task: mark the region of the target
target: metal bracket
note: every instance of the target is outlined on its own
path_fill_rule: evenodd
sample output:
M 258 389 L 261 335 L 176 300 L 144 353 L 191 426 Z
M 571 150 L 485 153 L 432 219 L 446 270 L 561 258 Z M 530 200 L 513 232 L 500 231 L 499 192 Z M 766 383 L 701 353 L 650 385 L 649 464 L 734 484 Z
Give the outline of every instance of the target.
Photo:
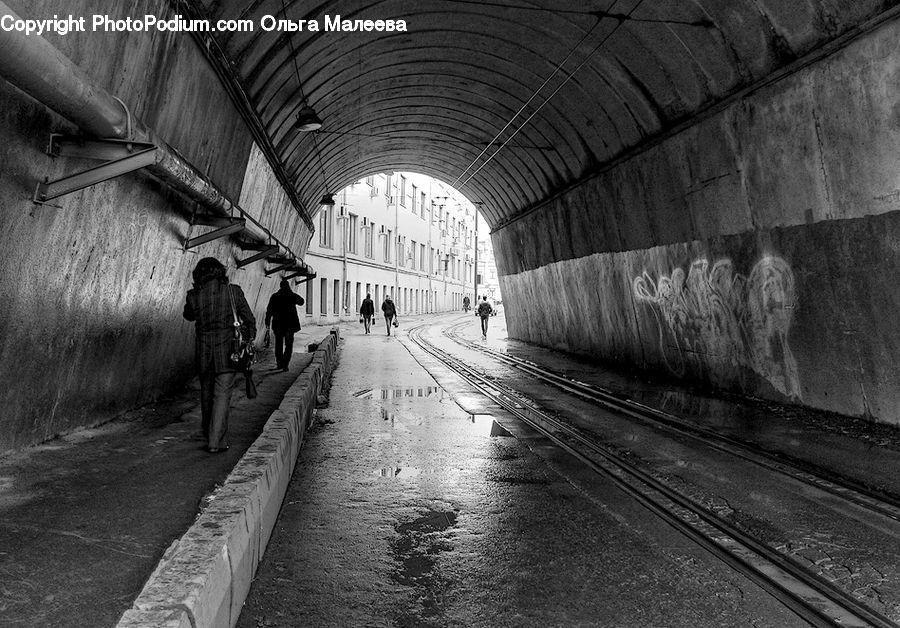
M 314 273 L 313 269 L 305 263 L 301 262 L 298 266 L 295 271 L 290 274 L 284 276 L 284 279 L 290 279 L 299 276 L 307 276 Z
M 279 247 L 276 245 L 270 245 L 264 244 L 249 246 L 248 243 L 241 243 L 240 248 L 247 250 L 258 250 L 259 252 L 241 260 L 236 263 L 237 268 L 241 268 L 259 260 L 267 258 L 278 251 Z M 262 247 L 257 249 L 256 246 Z
M 57 134 L 51 134 L 48 153 L 54 156 L 65 156 L 101 160 L 105 162 L 89 169 L 52 181 L 48 178 L 37 184 L 33 199 L 35 203 L 44 204 L 53 199 L 142 168 L 154 164 L 157 159 L 157 148 L 154 144 L 107 139 L 89 139 L 74 138 Z
M 315 273 L 310 274 L 312 275 L 308 275 L 303 278 L 305 279 L 295 281 L 295 285 L 300 285 L 315 278 L 316 278 L 317 274 Z
M 246 224 L 246 220 L 242 218 L 235 218 L 204 215 L 195 215 L 192 221 L 192 224 L 218 227 L 212 231 L 199 236 L 185 239 L 185 251 L 204 243 L 227 236 L 245 229 Z
M 296 261 L 291 261 L 291 262 L 279 265 L 272 269 L 265 270 L 264 273 L 267 277 L 287 269 L 291 268 L 295 268 L 297 265 Z

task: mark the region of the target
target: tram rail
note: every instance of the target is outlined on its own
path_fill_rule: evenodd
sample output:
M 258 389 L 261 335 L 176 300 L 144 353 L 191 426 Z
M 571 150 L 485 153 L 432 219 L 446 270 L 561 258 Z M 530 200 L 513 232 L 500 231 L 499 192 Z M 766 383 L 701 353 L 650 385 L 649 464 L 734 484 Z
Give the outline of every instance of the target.
M 659 517 L 770 593 L 812 626 L 861 626 L 892 627 L 896 624 L 827 580 L 819 577 L 781 553 L 759 541 L 716 514 L 675 490 L 623 457 L 592 440 L 566 422 L 543 411 L 519 392 L 509 388 L 423 337 L 424 325 L 409 329 L 409 339 L 421 349 L 449 367 L 501 407 L 524 422 L 598 473 L 607 477 Z M 595 401 L 599 396 L 606 409 L 645 419 L 653 410 L 616 397 L 605 391 L 599 393 L 590 386 L 553 374 L 542 373 L 539 366 L 495 352 L 490 352 L 492 357 L 517 366 L 522 370 L 579 397 Z M 858 496 L 852 488 L 844 490 L 830 480 L 800 477 L 807 472 L 786 469 L 794 477 L 813 482 L 816 486 L 840 495 L 879 514 L 897 521 L 900 512 L 894 503 L 879 504 L 875 496 L 863 494 Z M 761 464 L 761 457 L 742 452 L 740 457 Z M 735 443 L 720 443 L 730 453 L 740 450 Z M 783 472 L 779 467 L 788 465 L 769 463 L 771 469 Z M 445 334 L 457 342 L 451 329 Z M 695 438 L 701 437 L 679 426 Z M 483 347 L 471 345 L 483 351 Z

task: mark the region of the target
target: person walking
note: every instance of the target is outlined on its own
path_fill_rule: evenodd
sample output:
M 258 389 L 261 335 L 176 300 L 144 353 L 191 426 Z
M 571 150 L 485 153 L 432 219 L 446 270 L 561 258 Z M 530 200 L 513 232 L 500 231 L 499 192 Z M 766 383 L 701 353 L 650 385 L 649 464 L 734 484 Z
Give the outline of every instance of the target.
M 365 298 L 362 303 L 360 309 L 360 315 L 363 320 L 366 334 L 370 333 L 372 319 L 373 319 L 375 310 L 374 308 L 374 304 L 371 298 L 371 294 L 367 293 Z
M 196 339 L 195 346 L 196 365 L 200 377 L 201 423 L 203 435 L 210 453 L 224 452 L 228 449 L 227 435 L 231 396 L 235 375 L 241 368 L 229 359 L 235 347 L 235 311 L 239 320 L 242 337 L 246 339 L 256 338 L 256 321 L 240 286 L 229 283 L 224 266 L 216 258 L 208 257 L 200 260 L 192 272 L 193 286 L 187 293 L 183 316 L 186 320 L 195 322 Z
M 296 307 L 304 304 L 304 299 L 292 291 L 288 280 L 282 278 L 279 290 L 271 295 L 264 318 L 267 331 L 270 325 L 275 337 L 275 344 L 276 368 L 287 372 L 292 357 L 294 334 L 301 329 Z
M 392 323 L 396 317 L 396 308 L 390 296 L 386 296 L 381 308 L 383 312 L 386 324 L 387 334 L 389 337 L 391 334 L 391 327 Z
M 465 295 L 463 301 L 463 308 L 464 312 L 468 312 L 470 308 L 470 299 L 468 295 Z
M 487 300 L 487 296 L 483 296 L 483 301 L 478 304 L 477 313 L 481 320 L 481 327 L 483 336 L 486 340 L 487 335 L 488 321 L 493 311 L 493 309 Z

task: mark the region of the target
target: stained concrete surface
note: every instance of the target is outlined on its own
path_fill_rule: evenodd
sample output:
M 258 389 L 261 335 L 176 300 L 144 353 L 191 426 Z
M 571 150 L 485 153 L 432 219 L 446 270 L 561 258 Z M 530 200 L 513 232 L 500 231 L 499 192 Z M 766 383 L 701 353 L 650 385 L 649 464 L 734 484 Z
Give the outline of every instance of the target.
M 791 404 L 781 404 L 760 399 L 749 399 L 700 386 L 686 387 L 667 377 L 653 377 L 644 372 L 623 369 L 586 358 L 548 349 L 508 337 L 505 316 L 492 318 L 492 327 L 485 344 L 491 349 L 524 359 L 576 380 L 607 390 L 616 395 L 668 413 L 688 423 L 757 445 L 763 449 L 808 467 L 827 471 L 888 495 L 900 496 L 900 428 L 890 424 L 875 424 L 866 420 Z M 459 334 L 468 340 L 481 342 L 477 324 L 463 327 Z M 552 404 L 553 392 L 546 397 L 535 397 L 538 402 Z
M 281 626 L 792 626 L 801 623 L 766 595 L 662 524 L 608 483 L 585 473 L 582 466 L 472 391 L 442 365 L 413 348 L 404 335 L 413 322 L 409 319 L 397 337 L 365 335 L 353 327 L 343 327 L 340 361 L 334 373 L 328 407 L 322 408 L 301 454 L 276 527 L 238 624 L 242 628 Z
M 204 500 L 225 477 L 258 434 L 288 388 L 311 359 L 311 354 L 296 353 L 287 374 L 274 369 L 274 358 L 269 351 L 256 366 L 259 397 L 249 401 L 244 395 L 242 378 L 238 376 L 229 425 L 230 450 L 222 454 L 207 454 L 200 432 L 199 393 L 196 380 L 185 392 L 136 409 L 98 428 L 78 431 L 0 459 L 0 626 L 112 626 L 133 601 L 165 550 L 190 526 L 204 504 Z M 327 334 L 325 327 L 303 329 L 294 346 L 302 352 L 310 340 Z
M 897 425 L 900 331 L 900 296 L 895 286 L 900 235 L 900 198 L 896 176 L 899 141 L 895 95 L 885 91 L 885 77 L 897 76 L 900 23 L 895 17 L 822 59 L 728 102 L 695 123 L 611 165 L 507 225 L 493 225 L 492 240 L 512 334 L 519 339 L 642 368 L 745 395 L 792 403 Z

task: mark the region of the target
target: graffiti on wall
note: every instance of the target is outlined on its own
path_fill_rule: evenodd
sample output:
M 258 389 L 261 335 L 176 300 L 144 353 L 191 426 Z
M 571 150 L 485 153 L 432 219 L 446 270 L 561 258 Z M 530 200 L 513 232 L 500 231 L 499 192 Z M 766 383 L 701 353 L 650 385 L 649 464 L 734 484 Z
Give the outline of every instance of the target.
M 735 272 L 730 259 L 720 259 L 711 265 L 707 259 L 695 259 L 686 273 L 681 267 L 673 269 L 670 276 L 662 276 L 655 280 L 646 272 L 633 279 L 632 286 L 634 298 L 652 307 L 659 328 L 660 350 L 668 368 L 677 375 L 684 375 L 690 368 L 715 380 L 739 380 L 750 369 L 784 395 L 799 399 L 801 395 L 797 365 L 788 343 L 788 335 L 795 306 L 795 281 L 790 266 L 780 257 L 767 256 L 759 260 L 747 276 Z

